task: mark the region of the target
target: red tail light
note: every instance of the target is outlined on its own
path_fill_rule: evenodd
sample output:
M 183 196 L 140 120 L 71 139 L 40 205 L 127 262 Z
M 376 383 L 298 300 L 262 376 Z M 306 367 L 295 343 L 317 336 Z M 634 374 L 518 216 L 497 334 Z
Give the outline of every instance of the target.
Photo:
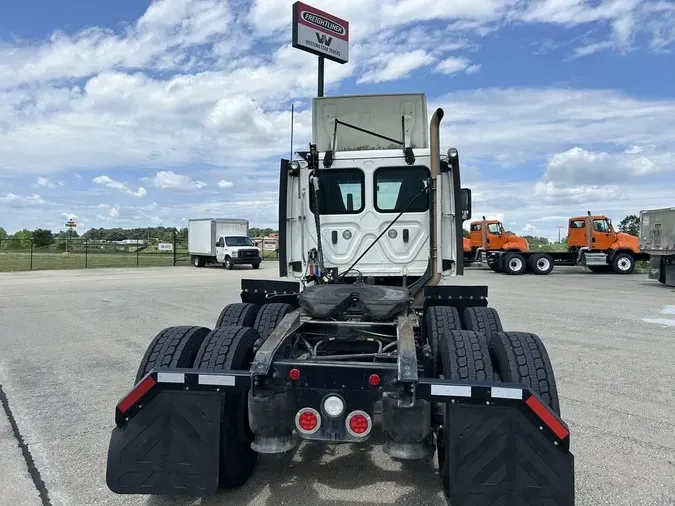
M 362 411 L 354 411 L 347 416 L 346 423 L 347 430 L 353 437 L 364 437 L 368 435 L 372 428 L 372 420 L 368 414 Z
M 300 371 L 296 368 L 294 368 L 289 371 L 289 378 L 294 381 L 297 381 L 300 377 Z
M 321 423 L 321 416 L 317 411 L 311 408 L 302 408 L 296 415 L 295 420 L 298 431 L 304 434 L 313 434 L 319 430 Z
M 380 384 L 380 379 L 379 375 L 375 374 L 371 374 L 369 378 L 369 384 L 374 387 Z

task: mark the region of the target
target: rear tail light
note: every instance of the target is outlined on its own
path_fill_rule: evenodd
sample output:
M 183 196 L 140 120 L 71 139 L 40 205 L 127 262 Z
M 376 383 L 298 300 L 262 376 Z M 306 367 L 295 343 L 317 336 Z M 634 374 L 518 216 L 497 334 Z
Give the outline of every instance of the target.
M 317 411 L 311 408 L 303 408 L 296 414 L 295 421 L 297 430 L 304 434 L 313 434 L 318 431 L 321 425 L 321 416 Z
M 346 428 L 349 433 L 350 434 L 355 437 L 364 437 L 368 435 L 372 428 L 372 419 L 365 411 L 353 411 L 346 417 Z

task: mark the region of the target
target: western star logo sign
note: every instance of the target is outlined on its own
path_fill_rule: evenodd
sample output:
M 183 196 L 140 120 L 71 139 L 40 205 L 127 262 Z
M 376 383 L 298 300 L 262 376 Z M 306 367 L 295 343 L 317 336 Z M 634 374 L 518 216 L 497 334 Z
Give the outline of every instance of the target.
M 327 46 L 331 46 L 330 45 L 332 41 L 332 37 L 328 37 L 325 35 L 318 32 L 316 32 L 316 36 L 319 43 Z
M 319 27 L 337 34 L 340 35 L 346 35 L 346 28 L 337 23 L 307 11 L 302 11 L 301 16 L 304 20 Z

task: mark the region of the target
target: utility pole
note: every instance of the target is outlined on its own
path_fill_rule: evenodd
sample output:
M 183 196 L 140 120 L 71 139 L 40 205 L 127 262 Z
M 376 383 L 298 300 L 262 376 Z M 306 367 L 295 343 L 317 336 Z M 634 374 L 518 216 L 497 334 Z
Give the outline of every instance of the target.
M 558 227 L 557 225 L 558 233 L 558 243 L 561 243 L 561 229 L 565 227 L 561 225 L 560 225 Z

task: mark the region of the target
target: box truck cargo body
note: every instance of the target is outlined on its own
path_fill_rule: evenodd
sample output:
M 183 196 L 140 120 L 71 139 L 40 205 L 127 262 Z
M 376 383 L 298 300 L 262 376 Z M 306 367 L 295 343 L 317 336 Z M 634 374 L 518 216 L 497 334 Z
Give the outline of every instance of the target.
M 261 261 L 260 249 L 255 247 L 252 241 L 248 238 L 249 224 L 247 220 L 235 219 L 223 219 L 206 218 L 202 219 L 189 219 L 188 224 L 188 252 L 194 266 L 201 267 L 209 263 L 217 263 L 222 264 L 229 269 L 238 264 L 248 264 L 258 269 Z

